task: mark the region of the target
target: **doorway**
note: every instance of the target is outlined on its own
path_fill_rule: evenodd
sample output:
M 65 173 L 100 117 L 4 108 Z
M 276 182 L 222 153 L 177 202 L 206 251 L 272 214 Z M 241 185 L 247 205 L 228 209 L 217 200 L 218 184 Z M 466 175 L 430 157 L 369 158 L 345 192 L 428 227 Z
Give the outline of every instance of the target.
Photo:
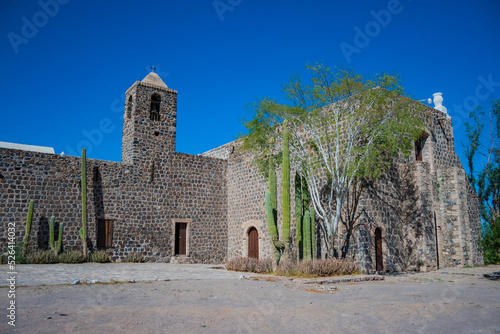
M 259 257 L 258 233 L 257 229 L 255 227 L 251 227 L 248 233 L 248 257 L 250 258 L 254 258 L 258 259 Z
M 113 220 L 109 219 L 104 219 L 101 218 L 97 219 L 97 247 L 98 249 L 102 249 L 111 248 L 113 245 Z
M 186 255 L 187 226 L 187 223 L 175 223 L 175 255 Z
M 375 232 L 375 247 L 376 267 L 376 271 L 383 271 L 383 264 L 382 243 L 382 236 L 381 229 L 376 227 Z

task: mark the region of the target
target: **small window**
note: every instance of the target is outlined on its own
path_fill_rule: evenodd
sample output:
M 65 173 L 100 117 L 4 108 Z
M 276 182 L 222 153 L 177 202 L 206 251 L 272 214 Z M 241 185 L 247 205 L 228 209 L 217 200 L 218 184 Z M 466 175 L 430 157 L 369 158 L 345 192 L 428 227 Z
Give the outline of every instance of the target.
M 104 249 L 113 247 L 113 232 L 114 224 L 113 220 L 107 219 L 98 219 L 97 223 L 98 223 L 97 229 L 98 229 L 97 243 L 97 247 L 100 249 Z
M 132 110 L 133 106 L 132 108 L 133 103 L 132 96 L 130 96 L 128 100 L 127 107 L 127 111 L 126 118 L 129 119 L 131 118 L 132 112 Z
M 160 113 L 161 97 L 157 94 L 153 94 L 151 97 L 150 115 L 150 119 L 155 121 L 159 121 L 160 119 Z
M 425 133 L 420 136 L 420 137 L 415 143 L 415 153 L 416 161 L 423 161 L 423 153 L 427 137 L 429 137 Z

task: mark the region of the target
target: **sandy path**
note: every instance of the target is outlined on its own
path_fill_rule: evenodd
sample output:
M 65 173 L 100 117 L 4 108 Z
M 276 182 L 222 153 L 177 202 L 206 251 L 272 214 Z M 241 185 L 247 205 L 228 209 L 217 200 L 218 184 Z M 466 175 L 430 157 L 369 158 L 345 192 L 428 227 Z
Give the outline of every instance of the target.
M 39 286 L 18 288 L 16 328 L 12 329 L 4 318 L 0 324 L 1 333 L 226 333 L 452 333 L 500 333 L 500 282 L 483 278 L 482 273 L 500 271 L 500 266 L 486 268 L 469 269 L 423 274 L 416 274 L 387 277 L 387 281 L 337 284 L 335 290 L 315 284 L 303 284 L 287 280 L 270 281 L 266 279 L 209 279 L 158 281 L 147 283 Z M 5 300 L 6 288 L 0 289 L 2 306 Z

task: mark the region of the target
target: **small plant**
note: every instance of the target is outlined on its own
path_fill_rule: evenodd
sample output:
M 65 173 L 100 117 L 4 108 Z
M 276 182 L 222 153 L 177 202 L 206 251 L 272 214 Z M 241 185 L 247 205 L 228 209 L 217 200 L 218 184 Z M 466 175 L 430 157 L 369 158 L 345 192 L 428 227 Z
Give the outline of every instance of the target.
M 145 261 L 143 256 L 142 253 L 138 252 L 132 252 L 126 255 L 125 262 L 136 263 L 141 263 Z
M 62 252 L 58 257 L 58 261 L 61 263 L 81 263 L 85 262 L 85 258 L 82 252 L 81 251 L 73 250 L 69 250 Z
M 106 263 L 110 262 L 110 258 L 106 251 L 102 250 L 98 250 L 91 253 L 88 260 L 90 262 L 102 263 Z
M 37 250 L 26 255 L 26 263 L 29 264 L 48 264 L 57 263 L 58 259 L 56 255 L 51 251 L 47 250 Z

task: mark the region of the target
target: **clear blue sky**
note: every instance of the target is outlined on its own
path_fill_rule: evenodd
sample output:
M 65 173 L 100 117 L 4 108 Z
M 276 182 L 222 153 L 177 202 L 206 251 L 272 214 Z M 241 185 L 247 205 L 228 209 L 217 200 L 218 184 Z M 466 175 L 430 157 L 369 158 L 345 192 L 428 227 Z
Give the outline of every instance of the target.
M 408 94 L 418 99 L 430 98 L 434 92 L 443 92 L 444 104 L 453 118 L 457 151 L 461 155 L 465 121 L 469 109 L 478 102 L 487 108 L 490 100 L 500 98 L 500 0 L 462 1 L 403 0 L 399 1 L 289 1 L 252 0 L 130 1 L 59 0 L 57 9 L 54 0 L 31 1 L 1 0 L 0 5 L 1 52 L 0 57 L 0 90 L 1 102 L 0 141 L 55 147 L 56 152 L 77 153 L 87 139 L 84 132 L 96 133 L 103 119 L 111 120 L 113 131 L 102 132 L 87 149 L 90 158 L 119 161 L 121 157 L 122 116 L 124 92 L 137 80 L 143 80 L 152 64 L 168 86 L 178 91 L 177 152 L 197 154 L 231 141 L 244 130 L 239 120 L 250 117 L 244 106 L 256 98 L 281 97 L 280 85 L 288 80 L 290 73 L 303 71 L 306 64 L 320 61 L 330 65 L 348 65 L 358 72 L 368 74 L 384 71 L 402 74 Z

